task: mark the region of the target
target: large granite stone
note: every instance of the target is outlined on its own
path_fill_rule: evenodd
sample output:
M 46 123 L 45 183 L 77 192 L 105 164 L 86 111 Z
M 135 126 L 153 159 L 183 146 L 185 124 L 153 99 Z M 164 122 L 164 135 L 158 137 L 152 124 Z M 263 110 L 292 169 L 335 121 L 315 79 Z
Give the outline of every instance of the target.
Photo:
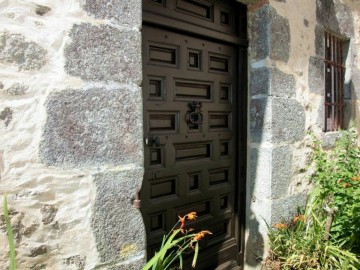
M 67 73 L 73 76 L 78 76 L 85 80 L 105 81 L 108 80 L 124 82 L 133 82 L 140 85 L 142 68 L 141 61 L 141 36 L 139 31 L 133 30 L 118 29 L 109 25 L 95 26 L 88 24 L 79 24 L 74 26 L 70 33 L 71 42 L 66 46 L 64 51 L 65 59 L 65 69 Z
M 276 9 L 270 8 L 270 17 L 271 21 L 270 30 L 270 50 L 269 55 L 270 59 L 286 62 L 289 60 L 290 54 L 290 28 L 288 19 L 277 14 Z
M 7 32 L 3 32 L 0 36 L 0 62 L 13 64 L 17 65 L 19 71 L 26 70 L 24 71 L 33 70 L 38 70 L 42 68 L 46 63 L 47 59 L 47 51 L 38 44 L 31 41 L 27 41 L 23 35 L 17 34 L 12 34 Z
M 286 221 L 292 221 L 296 214 L 298 214 L 298 209 L 304 209 L 306 204 L 307 193 L 305 192 L 301 192 L 303 193 L 299 193 L 291 195 L 287 197 L 281 198 L 272 202 L 271 211 L 271 222 L 269 223 L 273 224 Z
M 248 20 L 249 25 L 248 30 L 250 51 L 250 58 L 254 61 L 265 59 L 269 54 L 269 40 L 270 42 L 268 26 L 270 21 L 269 16 L 269 7 L 270 6 L 266 5 L 261 8 L 256 10 L 252 13 L 248 14 L 249 19 Z
M 347 129 L 351 127 L 354 124 L 355 112 L 353 112 L 353 107 L 357 107 L 356 106 L 356 105 L 354 106 L 354 101 L 350 100 L 344 100 L 344 125 L 343 129 Z
M 3 121 L 6 127 L 9 125 L 12 120 L 13 114 L 13 110 L 8 107 L 5 107 L 0 113 L 0 120 Z
M 105 262 L 128 261 L 144 254 L 145 246 L 145 229 L 143 224 L 142 217 L 138 209 L 134 208 L 132 204 L 132 199 L 140 187 L 143 177 L 143 169 L 134 169 L 125 171 L 101 173 L 94 176 L 94 182 L 96 186 L 96 196 L 93 211 L 91 225 L 93 230 L 100 259 L 101 262 Z
M 269 199 L 271 196 L 271 176 L 272 172 L 271 161 L 271 150 L 273 149 L 267 148 L 252 148 L 250 152 L 249 167 L 249 175 L 248 179 L 249 179 L 247 187 L 247 191 L 248 195 L 253 196 L 257 199 L 259 197 L 265 199 Z
M 258 98 L 250 100 L 250 109 L 249 107 L 250 113 L 250 141 L 259 143 L 263 141 L 271 141 L 271 128 L 272 130 L 271 123 L 271 109 L 270 98 Z
M 86 90 L 68 90 L 52 93 L 49 97 L 46 104 L 47 110 L 47 120 L 40 149 L 40 155 L 43 162 L 49 165 L 65 167 L 80 167 L 106 164 L 117 165 L 134 163 L 143 164 L 142 139 L 142 112 L 141 91 L 136 85 L 132 87 L 115 89 L 93 88 Z
M 280 143 L 287 142 L 291 143 L 302 140 L 305 134 L 305 113 L 304 108 L 298 101 L 294 99 L 280 98 L 272 98 L 272 143 Z
M 324 95 L 325 84 L 324 71 L 324 60 L 323 58 L 315 57 L 310 57 L 309 60 L 308 79 L 308 83 L 310 92 L 319 94 Z
M 104 268 L 104 270 L 137 270 L 142 269 L 142 268 L 145 264 L 146 263 L 145 256 L 140 256 L 140 258 L 138 259 L 133 259 L 129 261 L 117 264 L 117 265 L 112 266 Z
M 338 0 L 328 1 L 330 0 L 316 0 L 316 17 L 318 22 L 325 28 L 342 35 L 346 37 L 350 37 L 354 35 L 354 28 L 352 11 L 350 7 Z
M 339 30 L 336 15 L 335 5 L 333 1 L 325 0 L 316 0 L 316 17 L 318 22 L 322 25 L 338 32 Z
M 29 86 L 23 84 L 17 83 L 15 83 L 10 86 L 10 87 L 3 90 L 3 92 L 7 94 L 16 96 L 19 95 L 23 95 L 28 91 L 29 87 Z
M 259 142 L 286 143 L 284 142 L 290 143 L 301 140 L 305 133 L 305 112 L 303 107 L 296 99 L 289 98 L 268 97 L 270 98 L 262 98 L 252 99 L 250 102 L 250 137 L 253 142 Z
M 292 175 L 292 149 L 288 146 L 284 146 L 280 147 L 272 149 L 272 158 L 271 162 L 272 162 L 271 197 L 274 199 L 280 198 L 286 195 L 288 191 Z
M 85 268 L 86 261 L 86 257 L 84 256 L 78 255 L 74 255 L 69 257 L 67 257 L 63 262 L 65 270 L 66 269 L 70 268 L 68 269 L 84 270 Z
M 131 26 L 141 27 L 142 17 L 142 9 L 141 0 L 124 1 L 112 0 L 82 0 L 81 3 L 83 7 L 88 13 L 96 18 L 114 20 L 120 24 L 124 25 Z
M 351 84 L 350 82 L 351 95 L 347 94 L 346 98 L 350 98 L 359 100 L 360 98 L 360 69 L 354 68 L 351 71 Z
M 249 28 L 250 50 L 250 58 L 254 61 L 265 59 L 267 56 L 271 59 L 286 62 L 289 60 L 290 52 L 290 28 L 288 19 L 279 15 L 274 8 L 269 5 L 266 5 L 249 14 Z
M 328 150 L 334 148 L 335 146 L 337 141 L 342 137 L 342 133 L 340 132 L 337 131 L 333 132 L 325 132 L 321 134 L 322 136 L 321 140 L 322 146 L 323 148 Z
M 250 89 L 249 88 L 251 97 L 252 96 L 261 95 L 269 95 L 270 89 L 270 68 L 266 67 L 263 67 L 259 68 L 255 68 L 251 69 L 250 74 L 250 81 L 249 85 Z
M 277 199 L 286 196 L 290 184 L 292 173 L 292 152 L 290 146 L 282 146 L 284 147 L 270 148 L 261 148 L 259 149 L 255 148 L 251 150 L 250 167 L 250 184 L 251 186 L 250 193 L 264 199 Z
M 296 93 L 294 76 L 283 72 L 276 68 L 263 67 L 261 68 L 251 69 L 250 80 L 250 92 L 252 96 L 257 95 L 266 95 L 282 97 L 294 97 Z
M 325 53 L 324 34 L 324 28 L 321 24 L 317 23 L 315 27 L 315 52 L 317 57 L 324 59 L 325 57 Z
M 319 105 L 317 111 L 316 123 L 318 127 L 322 130 L 325 130 L 325 104 L 324 106 L 325 101 L 325 97 L 324 93 L 321 97 L 321 102 L 320 100 Z

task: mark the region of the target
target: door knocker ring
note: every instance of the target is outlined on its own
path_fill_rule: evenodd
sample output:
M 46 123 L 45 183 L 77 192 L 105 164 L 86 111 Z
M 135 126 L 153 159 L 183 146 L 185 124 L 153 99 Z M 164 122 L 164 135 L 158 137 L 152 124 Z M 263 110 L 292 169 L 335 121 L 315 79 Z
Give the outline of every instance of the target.
M 190 106 L 190 111 L 187 112 L 186 117 L 186 122 L 187 122 L 189 126 L 201 125 L 203 122 L 203 115 L 201 112 L 202 104 L 203 103 L 194 101 L 188 104 L 189 108 Z

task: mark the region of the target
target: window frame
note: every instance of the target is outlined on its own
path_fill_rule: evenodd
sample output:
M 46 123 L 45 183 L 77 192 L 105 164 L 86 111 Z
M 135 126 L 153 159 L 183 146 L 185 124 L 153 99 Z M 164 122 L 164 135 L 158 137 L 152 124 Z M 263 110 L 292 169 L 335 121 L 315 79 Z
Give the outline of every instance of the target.
M 344 47 L 345 47 L 344 40 L 329 32 L 325 31 L 324 36 L 324 76 L 325 80 L 324 99 L 325 112 L 324 113 L 324 132 L 330 132 L 339 130 L 344 128 L 344 81 L 346 68 L 345 67 Z

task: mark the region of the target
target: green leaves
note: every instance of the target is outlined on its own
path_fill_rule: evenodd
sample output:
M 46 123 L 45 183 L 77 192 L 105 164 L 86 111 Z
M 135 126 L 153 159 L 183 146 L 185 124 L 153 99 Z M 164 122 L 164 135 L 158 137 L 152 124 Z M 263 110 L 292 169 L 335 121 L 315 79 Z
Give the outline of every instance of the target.
M 357 144 L 357 135 L 355 129 L 350 129 L 342 132 L 341 137 L 336 144 L 335 148 L 331 151 L 326 152 L 321 148 L 321 144 L 318 142 L 315 143 L 314 160 L 316 164 L 316 172 L 313 178 L 314 183 L 320 190 L 318 203 L 314 206 L 314 210 L 321 216 L 325 215 L 323 210 L 324 202 L 330 207 L 337 210 L 335 216 L 331 231 L 332 241 L 345 241 L 344 247 L 360 255 L 360 235 L 359 231 L 360 225 L 360 215 L 358 215 L 360 208 L 360 182 L 357 176 L 360 175 L 360 148 Z
M 184 237 L 183 237 L 173 240 L 180 231 L 180 229 L 178 229 L 173 231 L 170 235 L 166 236 L 164 236 L 164 239 L 160 250 L 153 257 L 143 268 L 142 270 L 147 270 L 151 268 L 153 270 L 164 270 L 171 265 L 172 259 L 169 263 L 169 261 L 174 252 L 170 252 L 170 254 L 167 254 L 171 249 L 184 239 Z
M 199 245 L 198 241 L 202 239 L 206 234 L 213 234 L 207 230 L 203 230 L 197 233 L 193 233 L 189 234 L 194 229 L 186 229 L 186 222 L 195 220 L 197 217 L 197 212 L 190 212 L 182 217 L 178 216 L 179 220 L 178 221 L 167 235 L 164 236 L 160 250 L 156 253 L 150 261 L 144 266 L 142 270 L 147 270 L 151 268 L 153 270 L 174 270 L 174 264 L 178 259 L 178 266 L 176 269 L 183 269 L 183 259 L 182 255 L 189 249 L 192 253 L 194 250 L 194 254 L 192 262 L 192 267 L 194 268 L 196 264 L 198 256 L 199 250 Z M 180 225 L 180 229 L 175 229 L 175 228 Z
M 279 262 L 283 270 L 301 269 L 305 270 L 320 269 L 324 270 L 337 269 L 360 269 L 360 152 L 360 148 L 357 142 L 357 134 L 355 129 L 350 129 L 341 133 L 341 137 L 332 150 L 324 150 L 319 140 L 314 137 L 314 146 L 313 159 L 315 167 L 315 171 L 311 179 L 314 187 L 308 198 L 307 204 L 304 214 L 306 218 L 305 223 L 294 223 L 294 221 L 285 222 L 284 226 L 277 226 L 278 230 L 269 227 L 270 255 L 267 261 Z M 329 240 L 324 240 L 324 236 L 329 231 Z
M 199 244 L 197 241 L 195 247 L 195 252 L 192 263 L 192 267 L 195 268 L 198 256 L 199 250 Z

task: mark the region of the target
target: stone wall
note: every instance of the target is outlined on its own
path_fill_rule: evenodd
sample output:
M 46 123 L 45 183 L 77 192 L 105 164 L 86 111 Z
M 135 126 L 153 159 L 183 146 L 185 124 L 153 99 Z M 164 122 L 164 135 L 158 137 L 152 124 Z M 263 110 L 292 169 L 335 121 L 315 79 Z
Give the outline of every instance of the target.
M 139 269 L 145 259 L 145 233 L 140 213 L 132 205 L 133 197 L 141 185 L 143 173 L 141 79 L 141 0 L 125 1 L 106 0 L 48 1 L 44 0 L 24 1 L 6 0 L 0 2 L 0 159 L 0 193 L 8 192 L 10 212 L 15 234 L 18 269 Z M 322 133 L 323 117 L 323 30 L 329 30 L 350 40 L 346 66 L 346 124 L 353 120 L 360 128 L 360 8 L 357 0 L 241 0 L 248 3 L 249 58 L 249 99 L 248 166 L 246 240 L 246 269 L 259 268 L 259 259 L 266 255 L 266 227 L 263 219 L 272 224 L 293 216 L 298 205 L 304 205 L 307 189 L 311 150 L 311 141 L 305 131 L 312 131 L 323 136 L 325 142 L 331 145 L 338 133 Z M 8 258 L 4 219 L 0 213 L 0 269 L 7 269 Z
M 15 232 L 18 269 L 131 269 L 138 270 L 144 261 L 145 235 L 141 215 L 132 205 L 132 201 L 141 184 L 143 174 L 141 74 L 141 0 L 128 1 L 90 0 L 68 1 L 56 0 L 14 1 L 0 1 L 0 137 L 0 193 L 8 192 L 11 219 Z M 0 216 L 0 269 L 7 269 L 8 252 L 3 215 Z M 1 213 L 3 204 L 1 195 L 0 209 Z
M 266 255 L 266 234 L 267 230 L 264 219 L 271 225 L 292 218 L 296 213 L 297 207 L 304 205 L 309 187 L 308 176 L 311 172 L 311 140 L 307 134 L 308 130 L 324 138 L 324 142 L 330 146 L 338 135 L 337 132 L 323 133 L 324 119 L 324 57 L 323 42 L 324 30 L 330 31 L 349 40 L 349 50 L 347 55 L 345 83 L 346 87 L 346 124 L 353 120 L 359 128 L 360 90 L 359 72 L 360 32 L 355 30 L 360 28 L 360 6 L 358 1 L 324 0 L 309 1 L 295 0 L 263 0 L 248 6 L 249 61 L 249 139 L 247 200 L 246 259 L 247 269 L 259 268 L 259 260 Z

